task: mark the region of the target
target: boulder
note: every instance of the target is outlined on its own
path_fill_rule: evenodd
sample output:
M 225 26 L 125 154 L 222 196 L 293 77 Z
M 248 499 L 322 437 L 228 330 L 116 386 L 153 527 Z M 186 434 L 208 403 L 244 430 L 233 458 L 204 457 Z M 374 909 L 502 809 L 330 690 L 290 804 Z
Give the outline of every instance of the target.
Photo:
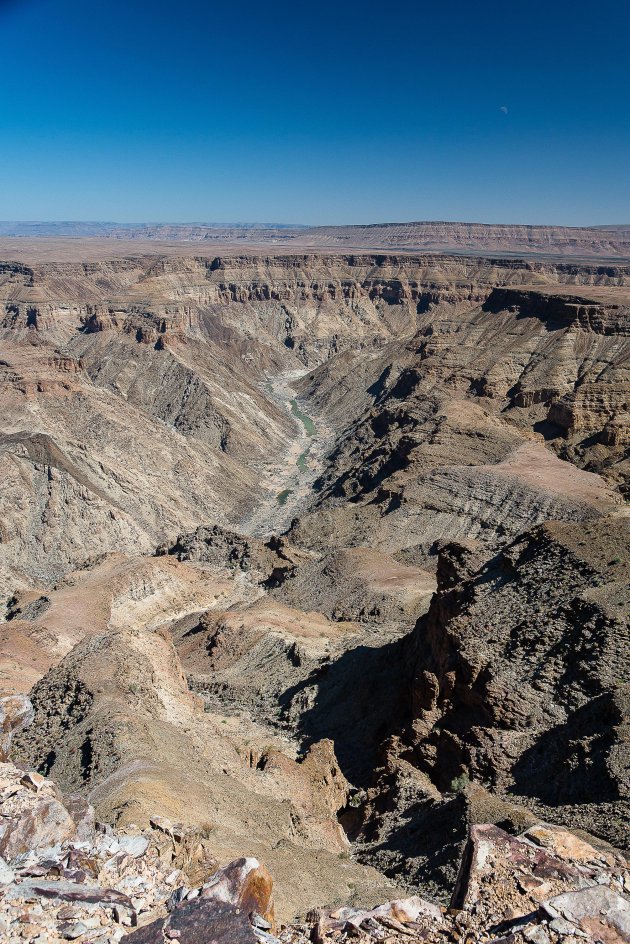
M 34 771 L 29 771 L 21 778 L 20 783 L 21 785 L 26 787 L 37 794 L 45 783 L 45 778 L 40 774 Z
M 0 841 L 0 855 L 10 862 L 23 853 L 42 848 L 48 848 L 62 843 L 72 837 L 76 831 L 75 822 L 66 808 L 59 800 L 51 797 L 36 800 L 33 805 L 25 808 L 14 818 L 10 818 L 6 824 L 5 831 Z
M 559 919 L 553 915 L 558 914 L 573 926 L 573 934 L 578 929 L 587 935 L 589 940 L 606 942 L 604 944 L 624 944 L 630 940 L 630 901 L 610 888 L 602 885 L 591 887 L 565 893 L 554 897 L 543 906 L 553 919 L 551 926 Z
M 538 823 L 525 831 L 522 838 L 530 840 L 558 858 L 576 863 L 605 863 L 611 867 L 618 863 L 620 856 L 612 851 L 603 851 L 594 847 L 584 839 L 561 827 L 545 823 Z
M 0 858 L 0 886 L 10 885 L 15 880 L 15 874 L 6 861 L 2 858 Z
M 418 896 L 413 896 L 408 898 L 393 900 L 371 910 L 370 915 L 374 917 L 387 916 L 403 924 L 416 923 L 422 918 L 429 918 L 435 923 L 441 923 L 443 919 L 441 910 L 439 906 Z
M 342 907 L 328 914 L 317 914 L 313 931 L 313 940 L 318 943 L 328 940 L 327 934 L 343 931 L 355 932 L 364 931 L 368 933 L 375 931 L 378 936 L 382 936 L 383 929 L 407 935 L 417 930 L 427 932 L 443 922 L 443 915 L 439 906 L 417 896 L 404 899 L 396 899 L 370 909 L 360 909 L 349 907 Z M 408 930 L 408 926 L 412 927 L 413 931 Z
M 185 942 L 185 944 L 257 944 L 257 939 L 245 911 L 229 903 L 212 898 L 197 897 L 191 901 L 187 901 L 169 914 L 131 933 L 125 938 L 126 944 L 162 944 L 170 940 Z
M 139 835 L 128 835 L 126 836 L 121 836 L 118 841 L 121 851 L 134 858 L 142 857 L 146 852 L 149 846 L 149 841 L 145 836 Z
M 115 889 L 65 880 L 52 881 L 33 879 L 27 879 L 16 885 L 8 897 L 35 898 L 42 898 L 81 904 L 113 904 L 133 910 L 132 902 L 129 896 Z

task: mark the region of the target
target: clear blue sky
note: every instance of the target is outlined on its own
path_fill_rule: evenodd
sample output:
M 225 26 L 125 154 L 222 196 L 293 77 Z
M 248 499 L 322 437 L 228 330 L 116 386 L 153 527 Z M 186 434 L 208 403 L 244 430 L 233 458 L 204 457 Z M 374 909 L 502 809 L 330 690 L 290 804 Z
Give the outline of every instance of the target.
M 433 1 L 291 0 L 0 0 L 3 105 L 0 115 L 0 219 L 36 220 L 362 222 L 431 219 L 580 224 L 630 223 L 630 3 L 626 0 Z

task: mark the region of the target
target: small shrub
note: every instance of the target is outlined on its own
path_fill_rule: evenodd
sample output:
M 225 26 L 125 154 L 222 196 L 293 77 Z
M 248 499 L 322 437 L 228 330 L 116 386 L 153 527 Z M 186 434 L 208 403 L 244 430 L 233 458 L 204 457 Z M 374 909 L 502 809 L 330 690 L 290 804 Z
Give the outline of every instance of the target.
M 354 809 L 358 809 L 367 798 L 367 794 L 362 790 L 358 790 L 349 798 L 348 802 L 348 806 Z
M 464 773 L 452 779 L 450 787 L 452 793 L 457 793 L 462 792 L 469 785 L 470 781 L 468 774 Z

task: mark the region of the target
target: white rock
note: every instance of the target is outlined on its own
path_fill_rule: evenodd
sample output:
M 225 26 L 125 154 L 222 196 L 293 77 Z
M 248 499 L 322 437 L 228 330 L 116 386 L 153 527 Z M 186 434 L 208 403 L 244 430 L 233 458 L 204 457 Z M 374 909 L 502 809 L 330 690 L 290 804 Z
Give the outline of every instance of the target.
M 15 879 L 15 874 L 13 871 L 3 858 L 0 857 L 0 886 L 5 886 L 11 884 Z
M 135 858 L 139 858 L 145 854 L 149 845 L 149 841 L 146 837 L 139 835 L 137 836 L 129 835 L 119 837 L 118 842 L 121 851 Z
M 591 917 L 602 919 L 605 924 L 614 929 L 623 937 L 630 940 L 630 901 L 605 886 L 597 885 L 579 890 L 558 895 L 551 899 L 549 904 L 568 921 L 578 925 L 583 918 L 587 919 Z

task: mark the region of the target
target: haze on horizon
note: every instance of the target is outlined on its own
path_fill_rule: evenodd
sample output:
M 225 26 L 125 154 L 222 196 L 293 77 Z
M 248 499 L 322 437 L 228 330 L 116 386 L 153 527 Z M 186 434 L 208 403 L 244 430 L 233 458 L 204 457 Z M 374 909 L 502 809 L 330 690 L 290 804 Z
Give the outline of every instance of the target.
M 0 33 L 5 49 L 28 49 L 28 60 L 4 70 L 0 165 L 0 218 L 7 220 L 108 220 L 169 222 L 259 220 L 309 225 L 421 220 L 570 225 L 624 224 L 630 222 L 630 129 L 625 45 L 630 25 L 630 7 L 615 1 L 544 4 L 536 0 L 517 10 L 491 0 L 475 7 L 459 0 L 440 10 L 430 3 L 401 0 L 388 6 L 352 0 L 342 7 L 325 0 L 315 8 L 300 8 L 283 0 L 264 5 L 250 0 L 232 6 L 185 0 L 175 9 L 163 0 L 93 0 L 88 17 L 78 0 L 14 0 L 0 4 Z

